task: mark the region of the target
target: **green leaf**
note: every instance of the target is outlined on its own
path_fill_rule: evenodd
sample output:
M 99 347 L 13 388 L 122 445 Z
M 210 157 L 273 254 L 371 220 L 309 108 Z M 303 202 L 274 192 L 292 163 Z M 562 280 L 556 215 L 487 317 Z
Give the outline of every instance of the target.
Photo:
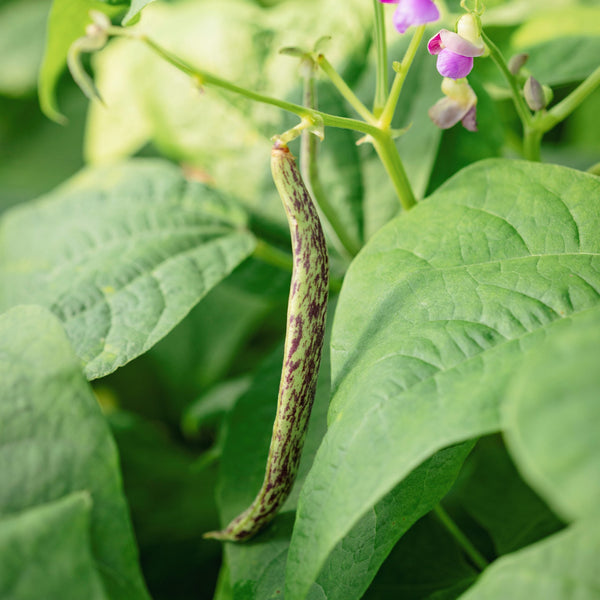
M 600 56 L 600 35 L 594 36 L 579 36 L 563 37 L 524 48 L 518 48 L 517 52 L 525 52 L 529 54 L 529 58 L 525 68 L 542 83 L 548 85 L 562 85 L 583 80 L 598 67 L 598 56 Z M 600 11 L 597 16 L 600 20 Z
M 122 25 L 130 25 L 135 23 L 141 12 L 143 8 L 155 0 L 131 0 L 131 4 L 127 12 L 122 20 Z
M 37 79 L 37 74 L 43 52 L 43 39 L 48 8 L 48 2 L 44 0 L 19 0 L 0 7 L 0 94 L 12 96 L 22 96 L 35 90 Z
M 527 349 L 539 342 L 559 321 L 598 304 L 600 285 L 600 242 L 597 235 L 600 219 L 595 203 L 600 191 L 600 181 L 595 177 L 561 167 L 498 159 L 480 162 L 460 172 L 427 200 L 394 220 L 374 237 L 353 263 L 344 282 L 332 338 L 333 397 L 329 415 L 330 427 L 304 485 L 288 559 L 286 599 L 303 599 L 333 549 L 358 519 L 413 469 L 442 447 L 499 429 L 499 402 L 509 377 Z
M 15 600 L 39 600 L 42 588 L 45 597 L 78 600 L 85 598 L 91 600 L 107 600 L 100 578 L 92 557 L 90 545 L 90 519 L 92 504 L 88 492 L 76 492 L 54 502 L 43 504 L 0 520 L 0 597 Z
M 67 121 L 59 109 L 56 94 L 57 85 L 66 66 L 67 54 L 71 45 L 76 39 L 85 35 L 85 26 L 91 22 L 89 10 L 96 10 L 104 13 L 112 18 L 123 11 L 123 6 L 113 6 L 98 0 L 53 0 L 52 6 L 48 20 L 45 51 L 38 81 L 40 106 L 48 118 L 61 123 Z
M 42 307 L 18 307 L 0 316 L 0 481 L 0 533 L 5 519 L 12 519 L 5 536 L 19 536 L 20 544 L 27 544 L 16 529 L 29 530 L 38 540 L 26 552 L 41 552 L 52 543 L 52 554 L 66 537 L 52 527 L 52 540 L 47 539 L 43 523 L 48 517 L 56 522 L 74 519 L 73 529 L 69 530 L 74 552 L 81 551 L 80 566 L 85 567 L 84 528 L 89 502 L 69 496 L 76 492 L 87 490 L 91 496 L 91 543 L 94 562 L 111 600 L 147 600 L 148 596 L 137 563 L 137 553 L 125 502 L 122 494 L 117 452 L 109 430 L 92 393 L 81 372 L 80 361 L 74 353 L 59 321 Z M 17 568 L 34 568 L 36 563 L 21 562 L 14 566 L 4 562 L 11 571 L 9 575 L 16 580 L 26 575 Z M 37 576 L 37 580 L 43 590 L 48 573 L 43 569 Z M 58 561 L 51 569 L 66 569 Z M 93 580 L 86 583 L 93 592 Z M 77 597 L 89 597 L 82 591 Z M 96 597 L 103 598 L 96 590 Z
M 600 437 L 597 430 L 600 419 L 598 358 L 600 354 L 600 306 L 572 318 L 570 325 L 553 330 L 540 351 L 528 354 L 523 362 L 507 395 L 508 400 L 504 405 L 503 422 L 509 448 L 524 476 L 558 513 L 570 520 L 598 514 L 599 509 L 597 500 L 600 495 Z
M 597 567 L 600 550 L 600 520 L 578 522 L 566 530 L 520 551 L 502 558 L 493 563 L 470 590 L 461 596 L 461 600 L 528 600 L 532 599 L 563 600 L 570 598 L 581 600 L 597 600 L 600 587 L 600 572 Z
M 359 600 L 398 539 L 415 521 L 429 511 L 451 486 L 472 445 L 463 444 L 440 453 L 418 469 L 362 519 L 333 552 L 322 575 L 313 588 L 313 597 L 344 600 Z M 249 505 L 262 482 L 274 417 L 281 366 L 282 352 L 280 348 L 256 375 L 253 385 L 238 401 L 228 420 L 221 467 L 218 498 L 224 524 Z M 233 596 L 237 600 L 264 600 L 282 592 L 285 580 L 285 563 L 298 495 L 324 433 L 329 394 L 329 358 L 324 354 L 315 404 L 295 490 L 272 525 L 247 544 L 226 544 L 225 550 Z
M 0 305 L 5 307 L 24 302 L 35 302 L 50 308 L 62 321 L 79 357 L 84 361 L 86 374 L 90 380 L 105 375 L 143 353 L 169 332 L 210 289 L 220 281 L 253 250 L 255 239 L 245 228 L 245 215 L 233 202 L 200 184 L 186 181 L 176 167 L 160 161 L 140 161 L 86 171 L 38 202 L 9 211 L 0 223 Z
M 561 529 L 563 525 L 547 506 L 521 478 L 502 443 L 498 435 L 481 439 L 467 460 L 464 469 L 465 473 L 452 491 L 450 500 L 453 505 L 457 503 L 481 526 L 488 532 L 493 541 L 496 553 L 500 555 L 512 552 L 537 541 Z

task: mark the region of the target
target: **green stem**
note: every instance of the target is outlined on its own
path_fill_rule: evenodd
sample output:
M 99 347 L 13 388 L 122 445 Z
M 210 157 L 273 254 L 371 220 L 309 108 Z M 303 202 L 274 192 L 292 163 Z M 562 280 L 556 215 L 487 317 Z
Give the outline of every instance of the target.
M 491 57 L 505 78 L 510 87 L 513 100 L 515 107 L 523 126 L 524 131 L 531 125 L 532 117 L 519 88 L 516 79 L 511 73 L 505 60 L 500 51 L 487 35 L 482 30 L 482 37 L 490 53 Z
M 389 87 L 388 74 L 388 61 L 386 36 L 384 7 L 379 0 L 373 0 L 375 20 L 374 25 L 374 36 L 377 52 L 376 90 L 373 108 L 373 112 L 376 117 L 380 116 L 383 110 L 385 105 Z
M 440 521 L 446 528 L 481 572 L 486 569 L 489 563 L 459 528 L 440 504 L 438 504 L 434 510 L 434 512 Z
M 387 129 L 390 127 L 404 82 L 414 59 L 425 30 L 425 26 L 421 25 L 416 28 L 408 48 L 397 70 L 390 93 L 379 119 L 379 125 L 381 129 Z
M 525 158 L 531 161 L 539 162 L 541 159 L 541 142 L 543 133 L 540 129 L 530 126 L 524 127 L 523 153 Z
M 317 58 L 317 63 L 326 74 L 341 94 L 362 118 L 368 123 L 375 125 L 377 121 L 373 115 L 354 93 L 325 57 L 322 53 Z
M 541 131 L 547 132 L 563 120 L 577 108 L 600 84 L 600 67 L 598 67 L 574 90 L 564 99 L 556 105 L 539 119 L 538 126 Z
M 401 204 L 404 210 L 408 210 L 416 204 L 416 200 L 394 141 L 388 132 L 380 132 L 377 138 L 373 138 L 373 145 L 381 160 L 391 180 Z
M 301 118 L 318 120 L 320 118 L 325 126 L 347 129 L 374 136 L 378 134 L 378 128 L 362 121 L 333 115 L 316 110 L 312 110 L 305 107 L 246 89 L 188 64 L 159 45 L 151 39 L 144 35 L 136 34 L 120 28 L 111 28 L 108 33 L 137 39 L 143 42 L 165 60 L 178 69 L 190 76 L 200 85 L 213 85 L 261 103 L 277 107 L 297 115 Z
M 336 247 L 340 253 L 350 259 L 357 254 L 360 249 L 348 234 L 336 211 L 329 201 L 329 197 L 324 191 L 319 174 L 318 161 L 318 141 L 316 136 L 305 130 L 301 135 L 300 156 L 300 170 L 306 185 L 314 200 L 324 216 Z M 317 96 L 313 65 L 306 66 L 307 71 L 304 76 L 304 84 L 303 105 L 314 110 L 317 106 Z

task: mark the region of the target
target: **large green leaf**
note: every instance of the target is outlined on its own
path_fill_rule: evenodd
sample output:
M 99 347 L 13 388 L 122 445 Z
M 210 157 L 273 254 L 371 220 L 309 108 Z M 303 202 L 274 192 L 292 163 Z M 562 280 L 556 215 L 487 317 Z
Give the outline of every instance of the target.
M 83 598 L 91 600 L 108 600 L 92 557 L 90 545 L 90 516 L 92 505 L 89 495 L 85 492 L 76 492 L 54 502 L 46 503 L 17 514 L 0 519 L 0 598 L 14 600 L 39 600 L 41 589 L 46 598 L 59 598 L 67 600 L 79 600 Z
M 504 405 L 503 422 L 510 450 L 527 480 L 559 513 L 569 519 L 595 515 L 599 513 L 598 498 L 600 494 L 600 436 L 598 430 L 600 419 L 600 372 L 598 368 L 600 353 L 600 306 L 574 317 L 570 327 L 563 327 L 554 331 L 539 352 L 529 354 L 523 362 L 508 395 L 508 400 Z
M 529 600 L 534 599 L 555 600 L 575 599 L 580 600 L 597 600 L 600 588 L 600 572 L 598 568 L 598 557 L 600 553 L 600 521 L 596 520 L 579 522 L 568 529 L 527 548 L 502 558 L 491 565 L 472 588 L 462 596 L 460 600 Z
M 365 515 L 333 552 L 322 575 L 313 587 L 310 597 L 344 600 L 359 600 L 398 539 L 414 522 L 430 510 L 450 488 L 472 445 L 463 444 L 441 452 L 423 465 Z M 281 348 L 263 365 L 249 391 L 240 398 L 229 418 L 222 459 L 221 474 L 218 495 L 224 524 L 250 504 L 261 484 L 271 435 L 281 368 Z M 329 395 L 329 357 L 324 355 L 315 404 L 295 490 L 272 525 L 247 544 L 227 544 L 224 549 L 235 600 L 266 600 L 284 589 L 286 558 L 298 494 L 324 434 Z
M 444 446 L 500 429 L 499 402 L 509 377 L 527 349 L 539 342 L 560 321 L 598 304 L 600 284 L 600 216 L 596 204 L 600 186 L 598 178 L 560 167 L 497 159 L 481 162 L 460 172 L 429 199 L 393 221 L 371 240 L 350 268 L 341 294 L 332 339 L 332 373 L 334 394 L 330 411 L 330 426 L 302 491 L 288 562 L 286 599 L 302 599 L 317 577 L 331 551 L 361 516 L 427 457 Z
M 149 349 L 175 326 L 203 296 L 251 252 L 255 243 L 254 238 L 245 228 L 245 215 L 235 204 L 200 184 L 186 181 L 176 167 L 160 161 L 139 161 L 123 165 L 89 170 L 37 202 L 8 212 L 0 224 L 0 305 L 5 307 L 24 302 L 35 302 L 49 307 L 62 321 L 90 379 L 105 375 Z
M 86 568 L 85 531 L 89 500 L 73 499 L 72 493 L 87 490 L 92 497 L 90 538 L 94 563 L 111 600 L 147 600 L 148 596 L 137 563 L 137 552 L 122 491 L 116 448 L 99 407 L 81 371 L 80 361 L 74 353 L 59 321 L 42 307 L 16 307 L 0 317 L 0 481 L 0 531 L 4 532 L 4 541 L 12 537 L 34 561 L 44 548 L 52 554 L 44 558 L 49 567 L 53 555 L 64 541 L 65 545 L 55 559 L 64 561 L 64 553 L 81 553 L 79 567 Z M 20 580 L 28 572 L 35 575 L 39 590 L 44 590 L 48 575 L 43 568 L 35 574 L 33 565 L 24 560 L 13 563 L 4 555 L 1 562 L 6 570 L 0 581 Z M 62 563 L 56 562 L 57 578 L 62 568 L 67 584 L 72 576 L 83 586 L 74 597 L 87 598 L 87 592 L 94 591 L 92 581 L 82 581 L 79 571 L 70 572 Z M 47 520 L 54 523 L 51 540 L 42 522 Z M 64 521 L 71 519 L 75 521 L 66 536 Z M 94 598 L 103 597 L 96 589 Z
M 95 103 L 91 105 L 85 153 L 91 162 L 98 163 L 133 154 L 149 140 L 166 156 L 196 167 L 219 188 L 241 198 L 256 211 L 272 219 L 282 221 L 283 215 L 277 193 L 264 194 L 271 147 L 270 137 L 299 122 L 295 116 L 286 121 L 281 110 L 253 102 L 207 85 L 200 94 L 194 82 L 158 57 L 144 46 L 131 40 L 116 40 L 94 58 L 96 82 L 107 108 Z M 298 60 L 277 53 L 284 46 L 298 46 L 311 49 L 320 36 L 334 35 L 326 50 L 329 60 L 342 69 L 350 56 L 367 45 L 372 7 L 363 0 L 346 0 L 344 11 L 339 12 L 337 0 L 291 0 L 266 10 L 247 0 L 221 0 L 217 2 L 154 3 L 146 8 L 140 27 L 162 45 L 190 63 L 242 86 L 280 98 L 301 102 L 301 79 Z M 341 162 L 347 170 L 343 175 L 329 171 L 324 178 L 335 207 L 345 198 L 352 198 L 356 205 L 361 177 L 355 165 L 357 152 L 348 150 L 347 145 L 356 136 L 351 133 L 335 134 L 329 143 L 327 131 L 322 155 L 325 165 L 339 168 Z M 354 238 L 360 241 L 361 225 L 355 218 L 355 211 L 351 210 L 341 216 Z M 332 109 L 338 111 L 340 102 L 337 97 Z

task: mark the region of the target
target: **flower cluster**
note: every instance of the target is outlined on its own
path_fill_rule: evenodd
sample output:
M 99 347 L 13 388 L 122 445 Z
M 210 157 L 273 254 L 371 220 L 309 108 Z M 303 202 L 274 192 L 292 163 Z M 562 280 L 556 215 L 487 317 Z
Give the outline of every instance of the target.
M 405 33 L 409 27 L 437 21 L 440 17 L 438 9 L 432 0 L 379 0 L 380 2 L 397 4 L 393 19 L 394 26 L 401 33 Z
M 476 108 L 477 98 L 466 79 L 473 67 L 474 57 L 482 56 L 487 49 L 481 37 L 481 27 L 478 17 L 472 14 L 465 14 L 458 20 L 456 33 L 442 28 L 429 42 L 428 47 L 429 53 L 437 56 L 437 69 L 444 78 L 442 85 L 442 91 L 445 97 L 440 100 L 429 110 L 429 114 L 436 125 L 443 129 L 449 128 L 461 121 L 464 127 L 470 131 L 476 131 Z

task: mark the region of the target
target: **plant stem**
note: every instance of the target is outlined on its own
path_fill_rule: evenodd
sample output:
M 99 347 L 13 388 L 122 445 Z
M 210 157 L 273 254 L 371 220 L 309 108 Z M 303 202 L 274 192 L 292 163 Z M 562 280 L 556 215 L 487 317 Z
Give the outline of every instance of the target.
M 516 80 L 510 71 L 506 62 L 500 51 L 487 35 L 482 31 L 482 37 L 490 53 L 491 57 L 505 78 L 511 90 L 513 100 L 515 107 L 525 131 L 531 125 L 532 117 L 519 88 Z
M 336 116 L 316 110 L 312 110 L 297 104 L 285 101 L 246 89 L 188 64 L 168 51 L 146 36 L 124 30 L 120 28 L 111 28 L 109 32 L 113 34 L 137 39 L 143 42 L 165 60 L 175 67 L 193 78 L 200 86 L 206 84 L 215 86 L 240 95 L 252 100 L 277 107 L 297 115 L 301 118 L 317 120 L 322 119 L 323 124 L 327 126 L 352 130 L 369 135 L 377 135 L 379 130 L 374 126 L 359 120 Z
M 386 37 L 384 8 L 379 0 L 373 0 L 374 12 L 375 17 L 374 26 L 374 37 L 376 46 L 377 54 L 376 87 L 373 108 L 373 114 L 378 118 L 381 114 L 385 105 L 389 87 L 388 74 L 388 62 Z
M 325 57 L 322 53 L 317 58 L 317 62 L 341 94 L 362 118 L 368 123 L 375 125 L 377 121 L 374 116 L 354 93 Z
M 324 192 L 319 174 L 318 163 L 318 142 L 317 137 L 306 130 L 301 133 L 300 158 L 300 171 L 312 197 L 324 216 L 336 247 L 340 253 L 351 260 L 360 250 L 355 243 L 347 233 L 344 225 L 340 220 L 336 211 L 329 201 L 328 195 Z M 312 61 L 310 65 L 306 65 L 306 71 L 304 75 L 304 83 L 303 104 L 310 109 L 317 109 L 317 95 L 314 76 L 314 67 Z
M 598 67 L 574 90 L 570 94 L 541 117 L 537 125 L 541 131 L 546 132 L 563 120 L 589 96 L 600 84 L 600 67 Z
M 531 161 L 539 162 L 541 159 L 541 140 L 543 136 L 543 132 L 539 129 L 535 127 L 528 126 L 524 128 L 523 153 L 525 158 Z
M 442 506 L 439 503 L 434 510 L 434 512 L 440 521 L 454 538 L 475 565 L 481 571 L 485 570 L 489 563 L 470 541 L 451 518 Z
M 425 26 L 421 25 L 416 28 L 408 48 L 397 70 L 390 93 L 379 119 L 379 125 L 381 129 L 387 129 L 390 127 L 402 88 L 407 75 L 414 59 L 425 30 Z
M 381 160 L 391 180 L 401 204 L 404 210 L 408 210 L 416 204 L 416 200 L 402 163 L 396 146 L 389 132 L 380 132 L 380 135 L 373 139 L 373 145 Z

